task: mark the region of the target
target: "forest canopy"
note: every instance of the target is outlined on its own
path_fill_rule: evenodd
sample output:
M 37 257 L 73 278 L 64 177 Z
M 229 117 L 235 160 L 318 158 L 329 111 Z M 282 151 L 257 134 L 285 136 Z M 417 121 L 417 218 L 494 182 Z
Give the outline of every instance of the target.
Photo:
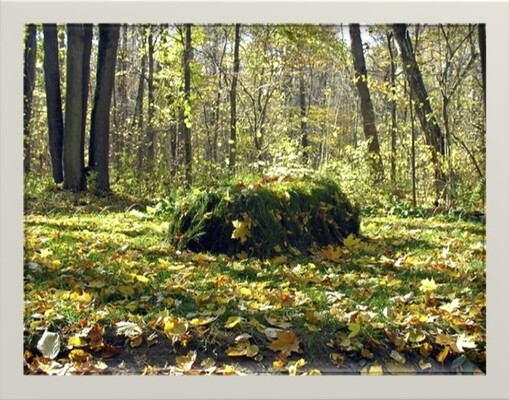
M 161 196 L 186 183 L 206 184 L 236 176 L 260 176 L 305 169 L 337 180 L 353 201 L 376 205 L 402 203 L 431 207 L 482 209 L 485 201 L 485 135 L 484 84 L 485 37 L 483 25 L 416 24 L 376 25 L 179 25 L 165 24 L 77 25 L 27 25 L 25 37 L 25 170 L 28 176 L 53 176 L 55 183 L 63 182 L 66 168 L 70 178 L 63 186 L 79 192 L 87 186 L 109 192 L 111 186 L 116 190 L 151 197 Z

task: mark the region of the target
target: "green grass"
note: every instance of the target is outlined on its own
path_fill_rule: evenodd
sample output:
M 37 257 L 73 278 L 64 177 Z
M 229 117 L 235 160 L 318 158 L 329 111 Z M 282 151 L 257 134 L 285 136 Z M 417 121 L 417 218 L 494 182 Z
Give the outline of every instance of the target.
M 159 315 L 174 315 L 186 320 L 218 314 L 217 318 L 203 327 L 190 325 L 189 332 L 193 345 L 210 350 L 215 338 L 251 331 L 268 354 L 276 354 L 267 349 L 271 341 L 259 326 L 250 321 L 254 318 L 265 327 L 271 327 L 271 318 L 284 320 L 288 324 L 282 329 L 294 332 L 299 337 L 304 357 L 328 359 L 329 353 L 339 352 L 362 365 L 366 362 L 358 351 L 362 347 L 377 354 L 388 354 L 396 347 L 387 331 L 406 340 L 403 353 L 417 353 L 424 343 L 433 347 L 429 356 L 435 362 L 444 346 L 435 342 L 437 335 L 467 335 L 475 344 L 475 348 L 468 348 L 465 355 L 483 369 L 485 361 L 485 226 L 477 222 L 449 221 L 440 216 L 432 218 L 402 218 L 395 215 L 364 217 L 361 232 L 364 240 L 349 250 L 342 249 L 340 258 L 326 257 L 323 249 L 316 249 L 307 255 L 278 257 L 262 261 L 255 258 L 241 260 L 231 257 L 179 250 L 168 244 L 167 223 L 162 217 L 146 214 L 141 206 L 137 212 L 126 199 L 106 199 L 85 195 L 80 201 L 66 193 L 57 191 L 28 197 L 24 219 L 25 237 L 25 348 L 36 353 L 34 342 L 45 328 L 59 332 L 64 340 L 82 331 L 84 321 L 111 329 L 120 321 L 135 321 L 148 333 L 151 329 L 162 330 Z M 348 335 L 351 322 L 362 325 L 351 351 L 338 345 Z M 437 285 L 428 304 L 420 287 L 424 279 L 433 279 Z M 224 326 L 229 317 L 242 317 L 242 323 L 231 329 Z M 459 306 L 450 313 L 440 309 L 456 299 Z M 373 339 L 379 340 L 385 350 L 373 350 Z M 425 342 L 411 342 L 412 338 L 422 332 Z M 337 336 L 341 335 L 331 347 L 326 344 Z M 448 361 L 459 355 L 451 351 Z M 223 349 L 234 343 L 221 343 Z

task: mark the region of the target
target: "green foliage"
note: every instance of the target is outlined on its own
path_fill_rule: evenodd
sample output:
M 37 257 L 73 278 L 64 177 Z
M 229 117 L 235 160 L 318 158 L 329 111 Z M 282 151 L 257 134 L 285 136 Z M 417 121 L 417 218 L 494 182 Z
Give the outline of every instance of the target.
M 170 237 L 173 243 L 198 251 L 206 250 L 218 253 L 236 254 L 244 252 L 249 255 L 268 257 L 289 251 L 296 253 L 308 250 L 314 245 L 338 244 L 351 233 L 358 234 L 360 222 L 358 212 L 341 192 L 336 184 L 330 181 L 271 177 L 265 177 L 257 182 L 246 185 L 243 181 L 237 184 L 195 190 L 177 201 L 174 212 L 170 217 Z
M 322 371 L 352 374 L 372 369 L 385 374 L 415 373 L 422 374 L 484 372 L 486 359 L 486 322 L 485 227 L 483 223 L 465 218 L 449 219 L 444 215 L 420 217 L 393 215 L 363 215 L 362 238 L 346 238 L 344 248 L 334 245 L 313 248 L 312 252 L 288 257 L 289 252 L 274 253 L 275 257 L 266 259 L 229 257 L 202 252 L 180 251 L 168 244 L 168 212 L 186 202 L 185 191 L 177 192 L 146 209 L 141 198 L 97 197 L 91 193 L 71 194 L 46 181 L 27 177 L 25 191 L 24 244 L 24 366 L 26 374 L 84 374 L 115 373 L 152 374 L 221 373 L 224 364 L 245 366 L 251 374 L 256 365 L 271 373 L 308 374 L 314 364 Z M 266 182 L 245 179 L 245 189 L 267 196 L 262 186 L 269 186 L 280 196 L 289 188 L 312 194 L 321 181 L 299 178 L 294 181 Z M 53 362 L 42 356 L 37 344 L 46 329 L 58 335 L 63 345 Z M 196 351 L 197 359 L 191 370 L 181 370 L 176 356 L 192 351 Z M 200 361 L 209 358 L 216 360 L 216 369 L 204 371 Z M 143 358 L 147 365 L 144 371 L 131 361 L 133 356 Z M 121 325 L 131 329 L 130 335 L 117 335 Z M 237 338 L 250 336 L 249 352 L 245 352 L 248 344 Z M 244 215 L 240 214 L 238 227 L 246 222 Z M 80 361 L 79 354 L 88 357 L 86 362 Z M 248 354 L 264 356 L 253 360 Z M 261 188 L 249 188 L 258 182 Z M 117 369 L 123 361 L 126 369 Z M 197 190 L 194 197 L 205 194 Z M 285 332 L 276 338 L 277 330 Z

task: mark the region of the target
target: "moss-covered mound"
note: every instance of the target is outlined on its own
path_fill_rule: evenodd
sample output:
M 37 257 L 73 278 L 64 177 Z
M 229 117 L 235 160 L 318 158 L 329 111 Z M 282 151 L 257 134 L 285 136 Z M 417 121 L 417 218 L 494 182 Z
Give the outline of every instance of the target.
M 172 242 L 180 248 L 186 247 L 194 251 L 207 251 L 232 255 L 244 252 L 248 255 L 264 258 L 296 251 L 304 252 L 314 245 L 340 244 L 350 233 L 359 234 L 359 214 L 334 182 L 323 180 L 280 178 L 263 178 L 260 182 L 247 186 L 243 184 L 198 190 L 178 200 L 171 219 L 169 231 Z

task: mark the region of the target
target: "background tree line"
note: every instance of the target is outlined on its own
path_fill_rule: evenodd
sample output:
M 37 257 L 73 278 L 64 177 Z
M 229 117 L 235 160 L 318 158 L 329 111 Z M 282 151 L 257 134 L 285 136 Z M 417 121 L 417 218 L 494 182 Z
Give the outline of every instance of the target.
M 336 179 L 353 199 L 373 204 L 397 201 L 448 206 L 483 207 L 485 200 L 485 81 L 485 25 L 264 25 L 154 25 L 28 24 L 25 31 L 24 78 L 24 166 L 27 176 L 52 176 L 54 181 L 73 191 L 83 191 L 87 185 L 100 192 L 121 191 L 155 197 L 184 184 L 205 184 L 243 175 L 277 173 L 282 169 L 318 171 Z

